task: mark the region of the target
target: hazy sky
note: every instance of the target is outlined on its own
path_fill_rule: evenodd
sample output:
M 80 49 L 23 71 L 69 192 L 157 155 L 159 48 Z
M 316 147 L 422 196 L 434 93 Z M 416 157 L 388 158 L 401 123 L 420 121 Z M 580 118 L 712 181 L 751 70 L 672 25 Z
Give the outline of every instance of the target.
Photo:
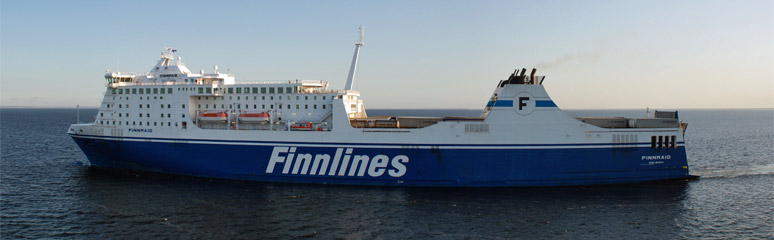
M 538 68 L 538 75 L 547 75 L 544 85 L 560 108 L 745 108 L 774 107 L 774 1 L 652 1 L 266 1 L 73 1 L 1 0 L 0 8 L 0 106 L 40 106 L 53 107 L 98 106 L 105 88 L 103 75 L 106 69 L 143 73 L 154 66 L 164 46 L 174 47 L 192 72 L 212 72 L 213 64 L 236 75 L 237 81 L 320 79 L 329 81 L 334 89 L 344 88 L 359 24 L 365 26 L 365 44 L 362 49 L 355 89 L 361 91 L 367 108 L 482 108 L 499 80 L 504 79 L 516 68 Z

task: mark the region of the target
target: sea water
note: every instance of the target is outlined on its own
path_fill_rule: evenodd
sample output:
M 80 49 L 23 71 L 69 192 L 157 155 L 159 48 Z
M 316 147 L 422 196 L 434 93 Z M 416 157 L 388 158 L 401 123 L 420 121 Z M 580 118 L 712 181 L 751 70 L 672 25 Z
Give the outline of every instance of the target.
M 774 238 L 774 110 L 681 110 L 680 119 L 689 123 L 686 135 L 687 155 L 692 174 L 702 176 L 700 180 L 577 187 L 512 188 L 398 188 L 250 182 L 187 177 L 88 167 L 85 156 L 65 132 L 76 119 L 76 109 L 0 109 L 0 238 L 124 238 L 221 239 L 306 238 L 401 239 L 448 238 L 497 239 L 505 238 L 594 239 Z M 370 110 L 368 115 L 480 116 L 481 110 Z M 572 110 L 566 112 L 571 116 L 612 116 L 645 117 L 645 110 Z M 81 120 L 93 120 L 96 109 L 81 109 Z

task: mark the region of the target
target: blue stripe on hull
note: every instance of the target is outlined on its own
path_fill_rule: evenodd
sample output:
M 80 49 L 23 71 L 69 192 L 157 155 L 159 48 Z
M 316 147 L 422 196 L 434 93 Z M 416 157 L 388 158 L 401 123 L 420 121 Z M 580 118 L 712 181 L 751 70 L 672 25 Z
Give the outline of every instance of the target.
M 115 139 L 91 139 L 72 136 L 94 166 L 131 169 L 194 176 L 262 181 L 360 185 L 404 186 L 460 186 L 483 187 L 516 186 L 548 186 L 606 184 L 689 178 L 684 147 L 669 149 L 654 149 L 647 147 L 613 148 L 500 149 L 452 149 L 380 148 L 358 147 L 352 149 L 352 153 L 346 155 L 346 148 L 326 147 L 295 147 L 294 157 L 287 161 L 291 152 L 270 146 L 193 143 L 122 141 Z M 311 159 L 318 155 L 329 156 L 327 167 L 323 170 L 324 160 L 317 161 L 317 170 L 312 174 L 316 162 Z M 273 154 L 284 161 L 275 161 L 271 173 L 266 172 Z M 340 157 L 337 165 L 333 163 L 338 150 Z M 347 155 L 348 159 L 346 168 L 342 165 Z M 338 169 L 332 172 L 331 168 L 335 165 Z M 299 160 L 298 155 L 308 156 Z

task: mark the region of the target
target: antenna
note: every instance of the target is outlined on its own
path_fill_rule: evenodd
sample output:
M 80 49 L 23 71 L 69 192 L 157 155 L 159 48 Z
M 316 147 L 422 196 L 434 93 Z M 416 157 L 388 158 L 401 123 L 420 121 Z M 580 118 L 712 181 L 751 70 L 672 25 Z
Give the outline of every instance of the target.
M 360 48 L 364 45 L 363 40 L 364 38 L 363 27 L 362 24 L 359 28 L 360 37 L 358 42 L 355 43 L 355 51 L 353 57 L 353 58 L 345 87 L 345 90 L 352 90 L 354 82 L 356 72 L 357 64 L 359 56 L 359 52 Z
M 363 27 L 361 24 L 359 27 L 359 35 L 360 35 L 358 43 L 355 43 L 360 45 L 362 46 L 364 43 L 364 38 Z

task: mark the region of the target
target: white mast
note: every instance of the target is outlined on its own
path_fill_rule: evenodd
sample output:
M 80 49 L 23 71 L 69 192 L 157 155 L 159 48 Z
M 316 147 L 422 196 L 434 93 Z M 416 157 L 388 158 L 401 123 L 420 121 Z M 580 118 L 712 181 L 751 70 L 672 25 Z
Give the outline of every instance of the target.
M 355 74 L 356 71 L 360 48 L 363 46 L 363 28 L 362 24 L 359 28 L 360 35 L 360 39 L 359 40 L 355 45 L 355 50 L 352 61 L 350 70 L 348 75 L 347 80 L 345 87 L 345 90 L 352 90 L 354 82 Z

